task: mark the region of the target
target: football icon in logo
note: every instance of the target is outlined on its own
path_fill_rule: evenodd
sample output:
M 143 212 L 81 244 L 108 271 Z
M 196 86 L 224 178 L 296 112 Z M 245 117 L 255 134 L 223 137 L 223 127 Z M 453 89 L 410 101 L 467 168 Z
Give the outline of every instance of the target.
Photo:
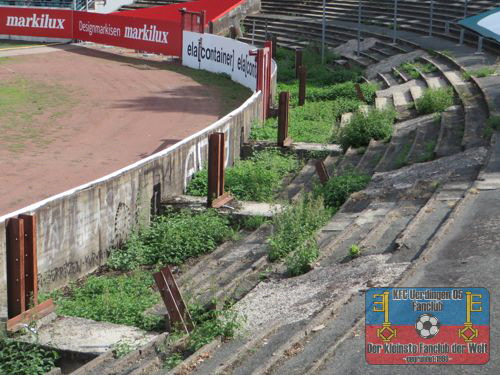
M 430 314 L 423 314 L 418 317 L 415 325 L 416 331 L 419 336 L 425 339 L 430 339 L 434 337 L 439 333 L 440 323 L 436 317 Z

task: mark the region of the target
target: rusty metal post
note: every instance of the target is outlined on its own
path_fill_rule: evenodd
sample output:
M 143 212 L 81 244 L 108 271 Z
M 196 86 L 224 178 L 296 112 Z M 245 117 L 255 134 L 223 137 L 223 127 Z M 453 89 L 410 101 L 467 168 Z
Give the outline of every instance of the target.
M 233 25 L 231 25 L 229 30 L 230 32 L 230 37 L 231 39 L 235 39 L 237 38 L 237 34 L 236 27 Z
M 36 222 L 36 217 L 32 215 L 19 215 L 19 218 L 23 220 L 24 226 L 24 246 L 25 260 L 24 264 L 25 270 L 24 274 L 25 276 L 25 304 L 28 309 L 38 305 L 38 290 L 37 277 L 38 273 L 37 268 Z
M 303 62 L 303 51 L 301 48 L 297 48 L 295 52 L 295 60 L 296 78 L 300 77 L 299 76 L 299 68 L 302 66 Z
M 307 73 L 307 69 L 304 65 L 299 68 L 299 94 L 298 105 L 302 107 L 305 103 L 306 97 L 306 87 Z
M 209 146 L 208 169 L 208 187 L 207 206 L 213 208 L 218 208 L 227 203 L 233 199 L 228 193 L 224 193 L 224 174 L 225 152 L 225 144 L 224 133 L 214 133 L 209 136 Z
M 170 270 L 168 266 L 153 274 L 155 281 L 167 310 L 170 321 L 172 327 L 181 328 L 188 334 L 193 328 L 193 323 L 188 310 L 182 298 L 181 294 Z
M 277 143 L 279 147 L 289 147 L 292 142 L 288 135 L 289 117 L 289 102 L 290 96 L 289 92 L 281 92 L 279 96 L 278 121 L 278 138 Z
M 356 82 L 355 87 L 357 94 L 358 98 L 362 101 L 366 102 L 366 99 L 359 83 L 357 83 Z
M 325 185 L 328 181 L 330 177 L 326 168 L 323 161 L 322 160 L 318 160 L 315 164 L 316 171 L 319 177 L 321 184 Z
M 278 37 L 276 35 L 272 35 L 271 39 L 272 45 L 272 58 L 275 59 L 276 59 L 277 53 Z
M 23 219 L 11 218 L 7 224 L 7 283 L 8 305 L 8 317 L 12 318 L 23 313 L 26 309 L 25 297 L 26 293 L 25 286 L 25 250 L 24 223 Z

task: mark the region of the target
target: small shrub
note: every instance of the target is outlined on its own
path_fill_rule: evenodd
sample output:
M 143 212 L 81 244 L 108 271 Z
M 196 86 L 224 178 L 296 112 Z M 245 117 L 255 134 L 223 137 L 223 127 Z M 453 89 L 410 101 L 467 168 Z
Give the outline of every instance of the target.
M 350 146 L 355 148 L 368 146 L 371 139 L 380 140 L 387 139 L 392 135 L 394 122 L 396 118 L 396 112 L 392 109 L 381 110 L 373 109 L 367 113 L 361 112 L 355 112 L 351 120 L 347 125 L 340 129 L 338 136 L 338 141 L 343 149 L 347 150 Z
M 370 180 L 370 176 L 354 173 L 356 172 L 349 172 L 340 176 L 330 178 L 325 185 L 317 185 L 314 190 L 315 196 L 322 196 L 324 200 L 325 205 L 336 210 L 342 206 L 352 193 L 362 190 L 367 186 Z
M 297 276 L 305 273 L 309 271 L 313 262 L 318 258 L 319 254 L 319 249 L 317 244 L 315 240 L 312 238 L 305 241 L 296 248 L 292 253 L 287 256 L 286 260 L 287 272 L 292 276 Z
M 274 216 L 272 221 L 274 230 L 268 241 L 270 250 L 268 256 L 271 261 L 275 261 L 283 258 L 294 251 L 297 247 L 302 245 L 305 241 L 312 237 L 315 232 L 328 221 L 331 216 L 331 211 L 325 209 L 322 198 L 312 198 L 309 196 L 288 207 L 282 212 Z
M 216 338 L 221 337 L 225 339 L 233 338 L 236 333 L 242 326 L 244 322 L 244 318 L 230 305 L 225 305 L 223 309 L 205 310 L 200 304 L 191 304 L 188 307 L 195 326 L 194 330 L 189 334 L 187 341 L 187 349 L 193 353 Z
M 245 216 L 241 221 L 241 227 L 248 230 L 255 230 L 257 229 L 266 222 L 267 218 L 263 216 Z
M 421 97 L 416 101 L 416 105 L 417 111 L 421 114 L 429 114 L 437 112 L 442 112 L 454 104 L 454 96 L 452 88 L 438 88 L 436 89 L 426 89 Z
M 95 320 L 138 327 L 145 330 L 159 329 L 162 318 L 158 316 L 145 315 L 144 311 L 160 301 L 159 295 L 153 289 L 154 281 L 150 273 L 142 271 L 136 271 L 132 273 L 115 276 L 89 276 L 81 286 L 70 286 L 66 294 L 59 291 L 52 294 L 59 314 Z
M 259 152 L 256 152 L 251 158 L 238 161 L 233 167 L 226 169 L 225 178 L 225 184 L 226 190 L 229 190 L 233 196 L 240 200 L 253 201 L 272 201 L 275 193 L 280 188 L 281 180 L 289 173 L 298 169 L 299 165 L 297 158 L 293 155 L 285 155 L 274 149 L 270 149 Z M 207 172 L 205 168 L 194 176 L 187 188 L 187 193 L 199 196 L 206 196 L 207 192 L 206 188 Z
M 59 354 L 54 351 L 45 349 L 33 344 L 26 343 L 6 338 L 0 338 L 0 374 L 11 375 L 42 375 L 49 371 L 55 367 L 55 361 L 59 358 Z
M 359 246 L 354 244 L 352 246 L 351 244 L 349 251 L 349 255 L 351 258 L 355 258 L 360 256 L 361 254 L 361 250 Z
M 133 351 L 137 349 L 138 347 L 137 345 L 124 340 L 120 340 L 120 341 L 112 345 L 112 350 L 115 358 L 121 358 Z

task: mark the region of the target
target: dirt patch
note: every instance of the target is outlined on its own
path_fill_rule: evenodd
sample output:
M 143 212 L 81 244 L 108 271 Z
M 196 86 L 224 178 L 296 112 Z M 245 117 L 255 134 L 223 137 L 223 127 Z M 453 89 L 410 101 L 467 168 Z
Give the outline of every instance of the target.
M 16 138 L 0 137 L 0 216 L 105 175 L 161 150 L 204 128 L 218 119 L 226 105 L 220 89 L 185 75 L 184 68 L 165 62 L 150 63 L 88 48 L 74 47 L 67 50 L 10 57 L 0 63 L 0 82 L 14 82 L 20 79 L 35 87 L 54 88 L 44 95 L 38 96 L 48 110 L 39 112 L 34 103 L 11 109 L 6 115 Z M 37 129 L 36 135 L 24 132 L 19 143 L 20 128 Z

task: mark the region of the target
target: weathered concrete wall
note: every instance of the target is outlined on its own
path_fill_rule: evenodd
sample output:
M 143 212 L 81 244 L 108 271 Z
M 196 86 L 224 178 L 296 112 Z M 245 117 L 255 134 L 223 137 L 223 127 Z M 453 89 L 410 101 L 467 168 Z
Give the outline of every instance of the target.
M 6 251 L 5 253 L 6 245 L 6 239 L 5 222 L 0 222 L 0 319 L 7 317 L 7 281 L 6 258 Z
M 5 268 L 6 252 L 4 227 L 7 219 L 20 213 L 37 214 L 37 231 L 39 286 L 42 291 L 52 290 L 93 271 L 105 262 L 111 248 L 119 246 L 136 224 L 149 222 L 154 187 L 161 188 L 161 198 L 182 193 L 193 174 L 202 167 L 208 159 L 208 135 L 221 130 L 226 136 L 226 165 L 230 165 L 239 157 L 241 145 L 248 138 L 252 122 L 261 117 L 262 103 L 260 92 L 255 94 L 239 108 L 207 128 L 157 154 L 143 160 L 103 178 L 46 200 L 4 217 L 0 218 L 0 317 L 6 317 L 6 272 Z
M 213 22 L 213 33 L 218 35 L 224 34 L 229 30 L 230 26 L 235 26 L 239 30 L 240 25 L 240 21 L 244 18 L 249 15 L 258 13 L 261 8 L 261 0 L 248 0 L 242 4 L 235 8 Z

